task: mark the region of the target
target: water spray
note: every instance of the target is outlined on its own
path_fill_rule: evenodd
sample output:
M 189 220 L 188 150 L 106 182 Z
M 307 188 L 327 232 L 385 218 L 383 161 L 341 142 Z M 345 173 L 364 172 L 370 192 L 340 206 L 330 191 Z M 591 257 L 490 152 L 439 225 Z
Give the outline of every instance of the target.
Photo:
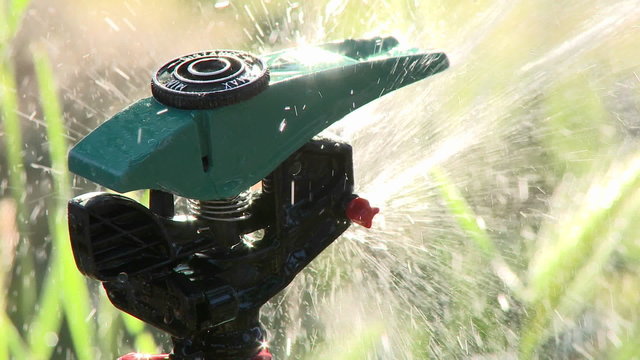
M 326 128 L 359 107 L 386 94 L 448 68 L 446 54 L 402 48 L 394 37 L 336 42 L 281 51 L 259 57 L 237 50 L 211 50 L 180 57 L 161 67 L 151 79 L 152 97 L 140 100 L 109 119 L 83 139 L 69 152 L 69 169 L 76 174 L 119 193 L 150 189 L 149 208 L 128 197 L 111 193 L 88 193 L 69 201 L 69 223 L 71 243 L 76 263 L 81 273 L 101 281 L 111 302 L 118 308 L 171 335 L 174 348 L 170 354 L 153 355 L 129 354 L 119 359 L 228 360 L 268 360 L 267 335 L 259 320 L 260 307 L 287 286 L 304 267 L 344 232 L 353 222 L 369 228 L 378 209 L 353 193 L 352 147 L 347 143 L 318 135 Z M 188 214 L 177 214 L 174 205 L 177 198 L 187 198 Z

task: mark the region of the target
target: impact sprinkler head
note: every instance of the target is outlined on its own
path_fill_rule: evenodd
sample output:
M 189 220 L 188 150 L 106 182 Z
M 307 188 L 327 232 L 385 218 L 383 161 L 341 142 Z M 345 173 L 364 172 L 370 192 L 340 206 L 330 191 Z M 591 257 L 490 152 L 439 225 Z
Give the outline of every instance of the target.
M 211 50 L 181 57 L 162 66 L 152 78 L 152 97 L 138 101 L 106 121 L 77 144 L 69 153 L 69 168 L 77 174 L 118 192 L 150 189 L 149 208 L 125 196 L 108 193 L 92 193 L 79 196 L 69 201 L 69 222 L 72 248 L 79 271 L 102 282 L 113 305 L 172 335 L 174 347 L 169 359 L 264 360 L 272 356 L 263 346 L 267 334 L 258 321 L 260 307 L 291 282 L 298 273 L 350 226 L 351 220 L 368 227 L 377 210 L 353 193 L 352 148 L 346 143 L 318 136 L 322 130 L 357 108 L 388 93 L 446 69 L 449 62 L 444 54 L 401 48 L 396 39 L 389 37 L 360 40 L 348 40 L 310 47 L 290 49 L 258 57 L 238 50 Z M 174 198 L 187 198 L 189 216 L 175 216 Z M 260 190 L 252 190 L 253 184 L 263 183 Z

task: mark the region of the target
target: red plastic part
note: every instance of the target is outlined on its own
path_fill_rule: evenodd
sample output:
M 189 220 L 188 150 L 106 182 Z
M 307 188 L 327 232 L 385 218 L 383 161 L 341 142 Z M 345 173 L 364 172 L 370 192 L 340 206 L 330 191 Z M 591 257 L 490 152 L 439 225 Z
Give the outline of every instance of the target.
M 250 360 L 273 360 L 272 355 L 267 348 L 264 348 L 264 349 L 259 352 L 261 353 L 259 353 Z
M 369 201 L 363 198 L 357 197 L 349 202 L 346 209 L 346 215 L 351 221 L 367 228 L 371 228 L 372 222 L 374 216 L 379 213 L 380 209 L 376 207 L 371 207 Z
M 159 354 L 155 355 L 136 353 L 129 353 L 122 356 L 116 360 L 170 360 L 169 354 Z M 250 360 L 273 360 L 272 355 L 266 347 Z
M 170 359 L 169 354 L 156 354 L 156 355 L 137 353 L 129 353 L 127 354 L 122 356 L 117 359 L 120 360 L 166 360 Z

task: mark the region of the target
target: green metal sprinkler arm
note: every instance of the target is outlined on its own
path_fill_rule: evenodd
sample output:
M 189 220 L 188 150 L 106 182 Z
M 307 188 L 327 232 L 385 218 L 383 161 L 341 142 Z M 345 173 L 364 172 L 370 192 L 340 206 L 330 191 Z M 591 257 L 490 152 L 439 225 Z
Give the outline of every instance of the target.
M 416 50 L 379 52 L 363 60 L 340 55 L 325 49 L 332 49 L 330 45 L 312 48 L 307 55 L 322 54 L 334 57 L 330 61 L 308 66 L 286 60 L 292 53 L 285 51 L 262 57 L 270 67 L 272 82 L 266 90 L 254 97 L 238 103 L 209 110 L 182 110 L 164 105 L 152 98 L 142 99 L 111 118 L 76 145 L 69 154 L 69 167 L 72 172 L 119 192 L 125 192 L 140 189 L 158 189 L 193 199 L 218 199 L 237 195 L 266 176 L 291 154 L 317 134 L 355 109 L 388 93 L 446 69 L 449 63 L 444 53 L 416 53 Z

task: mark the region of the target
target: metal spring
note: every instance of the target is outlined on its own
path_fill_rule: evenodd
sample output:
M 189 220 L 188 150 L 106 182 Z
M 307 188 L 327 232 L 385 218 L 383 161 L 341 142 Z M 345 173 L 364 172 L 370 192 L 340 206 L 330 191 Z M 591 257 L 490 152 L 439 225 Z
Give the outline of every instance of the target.
M 199 219 L 204 220 L 222 221 L 231 222 L 245 220 L 251 217 L 251 213 L 247 211 L 251 204 L 252 200 L 252 195 L 251 191 L 246 191 L 236 196 L 228 199 L 210 200 L 203 200 L 187 199 L 187 203 L 189 212 Z
M 271 193 L 272 191 L 272 189 L 273 175 L 268 175 L 267 177 L 263 178 L 262 183 L 262 192 L 267 193 Z

